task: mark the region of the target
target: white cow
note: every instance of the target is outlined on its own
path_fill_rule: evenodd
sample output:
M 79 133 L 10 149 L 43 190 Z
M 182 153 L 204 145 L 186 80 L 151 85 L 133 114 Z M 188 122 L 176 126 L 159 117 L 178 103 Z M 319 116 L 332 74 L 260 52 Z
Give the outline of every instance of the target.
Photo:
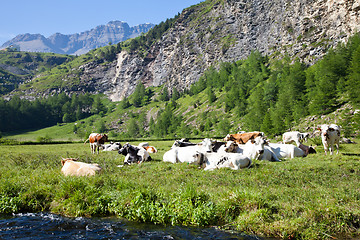
M 251 159 L 259 159 L 259 158 L 264 152 L 265 146 L 267 142 L 263 137 L 259 136 L 249 141 L 245 144 L 236 144 L 235 142 L 229 141 L 226 144 L 226 145 L 225 149 L 218 149 L 221 151 L 237 153 L 243 154 Z
M 309 138 L 309 133 L 302 133 L 297 131 L 293 131 L 291 132 L 285 132 L 282 137 L 283 141 L 284 144 L 289 143 L 295 142 L 297 147 L 299 147 L 301 142 L 304 140 L 307 141 L 308 136 Z
M 236 170 L 243 168 L 250 167 L 252 163 L 251 159 L 243 154 L 237 153 L 218 152 L 204 153 L 196 152 L 192 157 L 192 162 L 193 164 L 197 164 L 201 167 L 204 167 L 204 170 L 212 170 L 220 168 L 224 168 L 227 167 Z
M 116 151 L 120 150 L 121 146 L 122 145 L 118 142 L 112 142 L 109 144 L 104 144 L 103 147 L 103 151 Z
M 334 124 L 329 124 L 331 125 L 325 124 L 321 125 L 319 128 L 320 132 L 321 130 L 321 134 L 322 142 L 324 147 L 325 153 L 326 156 L 327 154 L 327 152 L 330 148 L 330 155 L 333 155 L 334 148 L 334 144 L 336 145 L 337 149 L 337 155 L 339 152 L 340 130 L 340 128 L 338 125 Z
M 259 158 L 262 160 L 277 161 L 281 161 L 278 159 L 291 158 L 298 157 L 302 157 L 306 156 L 304 151 L 301 149 L 292 144 L 282 144 L 268 143 L 268 144 L 265 148 L 264 154 Z
M 66 176 L 92 176 L 101 171 L 103 169 L 97 164 L 91 164 L 82 162 L 78 162 L 77 159 L 73 158 L 67 158 L 61 160 L 62 166 L 61 172 Z
M 200 166 L 204 167 L 204 170 L 211 170 L 219 168 L 228 167 L 234 170 L 241 169 L 241 168 L 250 167 L 252 163 L 251 159 L 258 159 L 263 154 L 265 145 L 268 142 L 262 137 L 258 137 L 253 139 L 242 145 L 239 145 L 232 141 L 228 141 L 225 145 L 221 146 L 216 153 L 210 153 L 208 152 L 204 153 L 196 152 L 192 157 L 193 160 L 191 162 L 195 164 L 199 164 Z
M 214 142 L 210 139 L 206 138 L 200 143 L 196 145 L 183 147 L 173 147 L 163 155 L 163 161 L 168 162 L 174 163 L 183 162 L 193 163 L 196 159 L 193 159 L 193 155 L 198 152 L 204 153 L 205 152 L 211 152 L 212 150 L 212 142 Z

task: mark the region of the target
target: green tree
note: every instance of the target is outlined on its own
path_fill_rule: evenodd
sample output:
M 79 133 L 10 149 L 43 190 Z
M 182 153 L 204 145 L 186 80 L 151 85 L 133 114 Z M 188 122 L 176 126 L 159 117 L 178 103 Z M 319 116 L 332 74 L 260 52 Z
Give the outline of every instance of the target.
M 136 87 L 134 92 L 131 97 L 132 99 L 132 104 L 136 107 L 140 107 L 144 104 L 145 90 L 145 86 L 141 83 L 143 82 L 139 81 Z
M 99 95 L 96 95 L 94 99 L 94 101 L 91 108 L 91 112 L 94 114 L 101 114 L 101 115 L 107 112 L 107 110 L 104 104 L 103 104 Z
M 347 89 L 348 89 L 351 100 L 357 103 L 360 103 L 360 43 L 359 45 L 352 54 L 352 57 L 350 65 L 348 78 L 347 85 Z
M 207 95 L 208 97 L 209 103 L 212 103 L 216 101 L 216 96 L 212 88 L 210 87 L 209 86 L 206 90 Z
M 129 137 L 138 137 L 139 135 L 139 127 L 137 121 L 133 118 L 131 119 L 130 119 L 128 124 L 127 127 L 127 133 Z
M 180 94 L 176 88 L 174 87 L 172 91 L 171 99 L 172 98 L 174 100 L 176 100 L 180 98 Z
M 97 125 L 97 130 L 99 133 L 103 133 L 106 132 L 107 129 L 106 128 L 105 122 L 102 120 L 100 120 Z
M 168 90 L 166 86 L 164 86 L 161 92 L 160 97 L 160 101 L 167 101 L 171 98 L 169 98 L 169 94 Z

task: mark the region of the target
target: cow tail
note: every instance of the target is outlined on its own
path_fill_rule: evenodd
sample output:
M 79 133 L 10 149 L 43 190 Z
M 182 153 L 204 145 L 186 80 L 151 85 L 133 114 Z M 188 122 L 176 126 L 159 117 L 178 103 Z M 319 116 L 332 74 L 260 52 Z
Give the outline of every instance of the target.
M 85 140 L 84 145 L 85 145 L 88 140 L 89 142 L 89 138 Z

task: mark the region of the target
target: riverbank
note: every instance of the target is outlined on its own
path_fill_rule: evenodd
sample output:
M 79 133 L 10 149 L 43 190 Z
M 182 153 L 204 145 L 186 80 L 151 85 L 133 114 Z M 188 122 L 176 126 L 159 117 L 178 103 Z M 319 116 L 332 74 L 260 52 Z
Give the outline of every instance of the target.
M 124 157 L 115 152 L 102 152 L 98 155 L 91 155 L 89 146 L 81 143 L 48 145 L 0 145 L 0 213 L 33 212 L 46 211 L 67 216 L 85 216 L 89 217 L 114 215 L 134 221 L 168 225 L 207 226 L 220 226 L 225 229 L 232 229 L 253 235 L 291 239 L 323 239 L 340 236 L 353 237 L 360 237 L 360 164 L 359 157 L 355 155 L 324 156 L 323 151 L 317 149 L 319 153 L 305 158 L 292 159 L 277 163 L 256 160 L 251 168 L 238 171 L 223 169 L 216 171 L 204 171 L 192 165 L 165 163 L 161 161 L 163 153 L 170 148 L 172 141 L 150 142 L 160 151 L 152 156 L 154 161 L 120 168 L 116 166 L 122 164 Z M 65 177 L 60 173 L 62 157 L 74 157 L 86 162 L 98 163 L 105 169 L 101 175 L 87 178 L 81 177 Z M 341 152 L 358 153 L 358 145 L 341 145 Z

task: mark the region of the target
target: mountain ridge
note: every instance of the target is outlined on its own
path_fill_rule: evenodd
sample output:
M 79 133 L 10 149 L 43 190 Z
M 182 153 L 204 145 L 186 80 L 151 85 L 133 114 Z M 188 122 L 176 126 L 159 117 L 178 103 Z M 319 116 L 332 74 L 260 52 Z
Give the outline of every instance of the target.
M 46 76 L 36 77 L 28 84 L 33 86 L 22 90 L 28 97 L 32 94 L 43 96 L 59 92 L 76 93 L 102 93 L 106 95 L 113 101 L 119 101 L 131 95 L 134 91 L 137 84 L 141 82 L 147 87 L 152 86 L 157 87 L 164 84 L 170 91 L 174 88 L 180 90 L 189 89 L 192 84 L 198 81 L 202 74 L 211 67 L 218 69 L 221 63 L 237 61 L 246 58 L 253 51 L 257 50 L 262 54 L 274 59 L 288 57 L 299 60 L 310 66 L 323 57 L 330 48 L 335 47 L 340 43 L 345 43 L 350 36 L 360 31 L 360 4 L 358 0 L 299 0 L 292 2 L 285 0 L 268 1 L 264 0 L 207 0 L 183 10 L 181 14 L 175 18 L 170 27 L 153 41 L 148 43 L 149 33 L 123 43 L 110 61 L 103 57 L 114 45 L 98 49 L 79 65 L 69 67 L 70 71 L 61 75 L 62 84 L 51 84 L 52 88 L 47 90 L 37 89 L 36 82 L 46 81 L 51 78 Z M 146 42 L 145 47 L 138 46 L 140 41 Z
M 104 25 L 99 25 L 92 29 L 80 33 L 68 34 L 55 33 L 47 38 L 40 34 L 33 34 L 27 33 L 18 35 L 14 38 L 4 43 L 1 48 L 5 48 L 11 46 L 17 46 L 21 51 L 36 52 L 51 52 L 60 54 L 79 55 L 86 53 L 92 49 L 108 45 L 110 42 L 114 44 L 138 36 L 147 31 L 155 25 L 150 23 L 141 24 L 131 27 L 125 22 L 119 21 L 111 21 Z

